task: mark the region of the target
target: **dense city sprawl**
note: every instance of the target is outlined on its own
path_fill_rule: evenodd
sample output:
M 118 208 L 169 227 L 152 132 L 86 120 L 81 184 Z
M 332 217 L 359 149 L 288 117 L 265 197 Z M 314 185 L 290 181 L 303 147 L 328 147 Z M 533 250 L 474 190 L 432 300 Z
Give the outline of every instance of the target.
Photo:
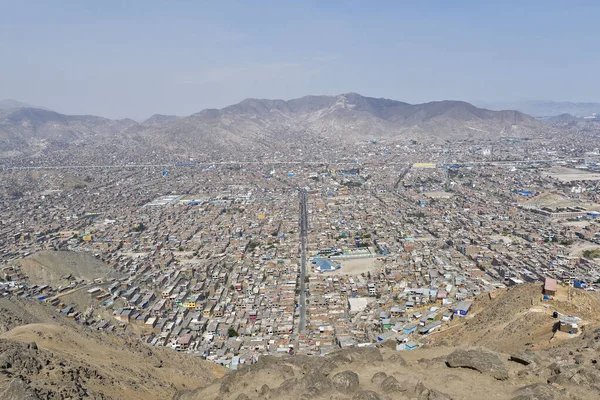
M 338 349 L 392 341 L 398 350 L 412 350 L 428 340 L 428 335 L 452 325 L 452 320 L 468 315 L 472 298 L 496 288 L 549 279 L 592 291 L 600 288 L 600 155 L 592 140 L 573 144 L 565 139 L 507 139 L 496 142 L 457 141 L 423 146 L 415 141 L 401 144 L 375 139 L 338 150 L 321 150 L 308 156 L 286 157 L 281 154 L 264 154 L 253 158 L 212 160 L 196 158 L 158 164 L 63 167 L 49 159 L 42 166 L 4 165 L 0 246 L 2 254 L 1 287 L 3 296 L 17 296 L 53 304 L 58 312 L 99 330 L 131 332 L 150 346 L 169 346 L 234 368 L 266 354 L 326 354 Z M 36 253 L 58 250 L 78 253 L 105 265 L 106 272 L 93 279 L 75 275 L 30 278 L 36 262 L 26 262 Z M 306 233 L 302 228 L 303 212 L 308 222 Z

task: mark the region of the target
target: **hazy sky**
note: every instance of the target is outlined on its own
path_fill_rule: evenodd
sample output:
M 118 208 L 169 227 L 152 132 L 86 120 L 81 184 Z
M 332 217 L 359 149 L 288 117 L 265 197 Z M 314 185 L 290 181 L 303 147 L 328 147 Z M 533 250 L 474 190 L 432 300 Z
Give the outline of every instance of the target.
M 163 1 L 0 0 L 0 98 L 11 98 L 71 114 L 86 113 L 111 117 L 142 119 L 155 113 L 187 115 L 205 108 L 219 108 L 249 97 L 288 99 L 310 94 L 334 94 L 353 92 L 376 97 L 385 97 L 414 103 L 446 99 L 479 100 L 545 99 L 575 101 L 600 101 L 600 1 L 506 0 L 483 0 L 335 1 L 331 0 Z

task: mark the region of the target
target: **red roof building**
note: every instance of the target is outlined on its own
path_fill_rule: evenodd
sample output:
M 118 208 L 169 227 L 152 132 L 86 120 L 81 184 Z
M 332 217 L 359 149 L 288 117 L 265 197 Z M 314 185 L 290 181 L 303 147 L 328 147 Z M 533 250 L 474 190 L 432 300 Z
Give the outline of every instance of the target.
M 552 296 L 556 294 L 557 288 L 557 283 L 556 279 L 550 278 L 546 278 L 545 280 L 543 292 L 544 295 Z

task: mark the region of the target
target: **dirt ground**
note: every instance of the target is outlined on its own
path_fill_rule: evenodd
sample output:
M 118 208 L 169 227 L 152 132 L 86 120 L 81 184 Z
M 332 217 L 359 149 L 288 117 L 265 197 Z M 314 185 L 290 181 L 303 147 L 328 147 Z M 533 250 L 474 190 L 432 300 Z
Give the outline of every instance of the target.
M 193 257 L 193 251 L 174 251 L 173 253 L 175 258 L 178 259 L 188 259 L 191 257 Z
M 562 223 L 561 224 L 561 225 L 566 226 L 578 228 L 584 228 L 592 224 L 590 221 L 582 220 L 580 221 L 566 221 Z
M 33 283 L 38 284 L 47 284 L 57 286 L 69 282 L 63 279 L 63 276 L 72 275 L 78 278 L 90 281 L 99 278 L 105 278 L 113 275 L 114 272 L 110 266 L 95 258 L 92 254 L 85 252 L 79 252 L 61 251 L 57 252 L 43 251 L 27 257 L 20 261 L 20 267 Z
M 570 248 L 570 255 L 573 256 L 582 256 L 583 252 L 587 250 L 589 250 L 600 249 L 600 245 L 584 241 L 576 241 Z
M 556 179 L 562 182 L 568 182 L 580 180 L 600 180 L 600 174 L 596 173 L 592 173 L 581 170 L 574 169 L 562 167 L 554 167 L 543 174 L 551 177 Z
M 148 254 L 148 252 L 120 252 L 119 255 L 127 257 L 134 259 L 141 258 L 145 258 Z
M 178 263 L 184 265 L 200 264 L 204 262 L 205 260 L 197 256 L 193 256 L 193 252 L 189 251 L 191 252 L 174 252 L 174 254 Z
M 531 205 L 535 205 L 539 207 L 563 207 L 572 206 L 576 204 L 570 199 L 563 196 L 565 195 L 549 192 L 544 192 L 524 202 L 523 204 Z
M 511 237 L 512 236 L 498 235 L 490 235 L 490 240 L 499 242 L 501 241 L 506 244 L 512 244 L 515 240 L 515 238 Z M 521 238 L 516 238 L 516 239 L 520 239 Z
M 432 192 L 426 192 L 422 194 L 425 196 L 431 198 L 450 198 L 455 196 L 453 195 L 455 194 L 442 191 L 436 191 Z
M 382 265 L 381 261 L 379 261 L 375 258 L 371 257 L 362 258 L 341 260 L 340 263 L 342 267 L 341 269 L 338 269 L 332 272 L 326 273 L 329 275 L 359 275 L 363 273 L 372 272 L 377 271 Z

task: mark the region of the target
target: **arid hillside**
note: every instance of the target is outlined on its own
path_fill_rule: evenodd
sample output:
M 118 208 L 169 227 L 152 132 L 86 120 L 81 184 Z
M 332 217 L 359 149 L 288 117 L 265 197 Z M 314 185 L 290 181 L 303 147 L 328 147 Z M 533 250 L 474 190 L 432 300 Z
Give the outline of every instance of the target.
M 544 301 L 540 285 L 532 284 L 519 286 L 483 294 L 473 302 L 473 307 L 466 318 L 455 318 L 448 328 L 431 336 L 431 343 L 458 346 L 465 344 L 484 346 L 493 350 L 507 352 L 530 349 L 544 349 L 563 345 L 566 346 L 579 336 L 560 332 L 554 332 L 554 326 L 557 321 L 552 315 L 555 311 L 562 315 L 570 315 L 581 318 L 582 335 L 593 331 L 600 326 L 600 297 L 597 292 L 590 292 L 559 285 L 557 294 L 552 301 Z
M 43 305 L 30 302 L 13 302 L 2 298 L 2 327 L 9 330 L 0 335 L 0 399 L 77 399 L 82 398 L 105 399 L 166 399 L 171 397 L 179 390 L 205 385 L 224 374 L 224 370 L 214 364 L 164 348 L 151 348 L 141 343 L 134 337 L 119 333 L 103 333 L 79 325 L 65 318 L 54 316 L 52 311 Z

